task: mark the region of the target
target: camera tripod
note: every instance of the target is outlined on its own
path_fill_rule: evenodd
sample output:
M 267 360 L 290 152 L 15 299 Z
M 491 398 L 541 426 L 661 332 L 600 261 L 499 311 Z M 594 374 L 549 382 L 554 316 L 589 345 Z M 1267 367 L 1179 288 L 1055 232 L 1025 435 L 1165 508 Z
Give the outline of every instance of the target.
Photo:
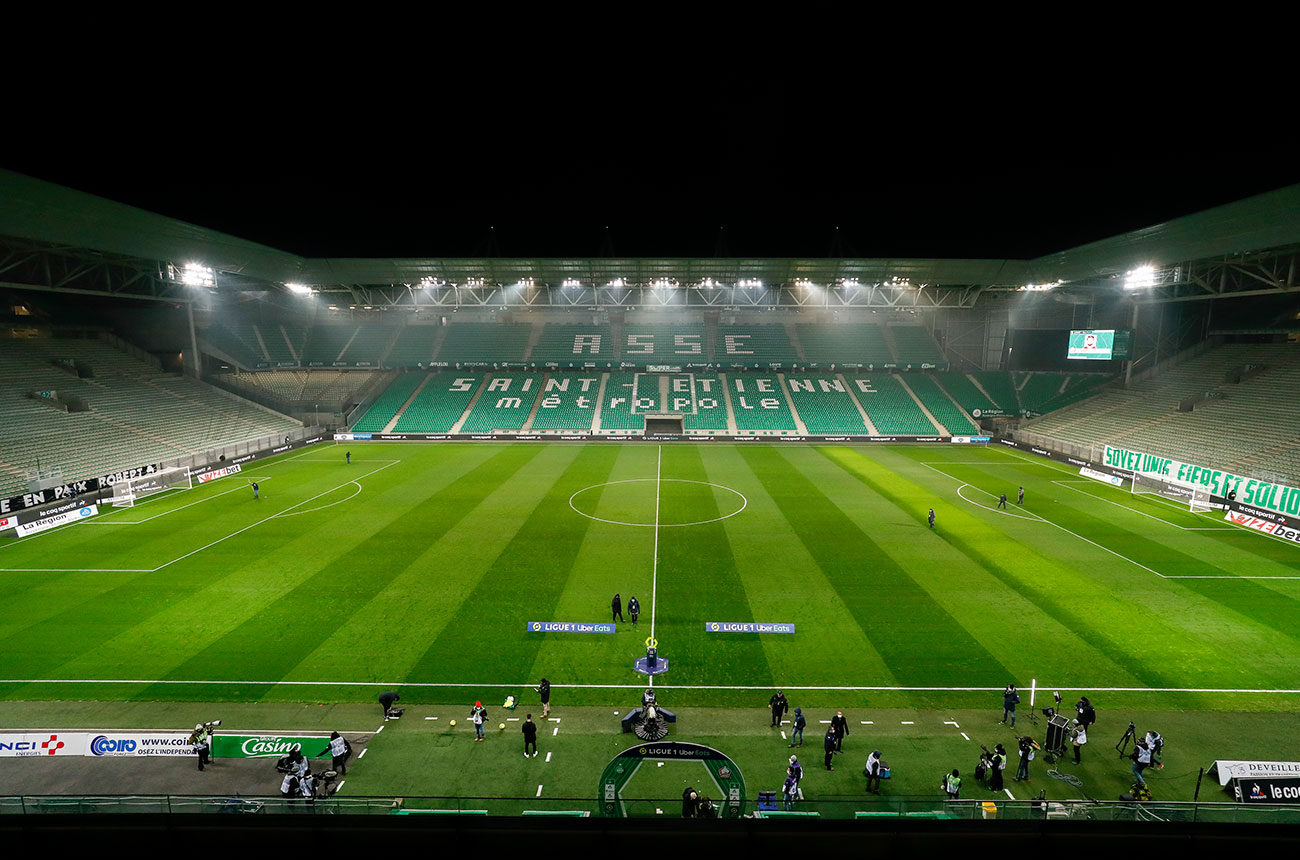
M 1128 756 L 1127 747 L 1130 741 L 1136 741 L 1135 725 L 1130 721 L 1125 733 L 1115 747 L 1119 754 L 1120 759 Z

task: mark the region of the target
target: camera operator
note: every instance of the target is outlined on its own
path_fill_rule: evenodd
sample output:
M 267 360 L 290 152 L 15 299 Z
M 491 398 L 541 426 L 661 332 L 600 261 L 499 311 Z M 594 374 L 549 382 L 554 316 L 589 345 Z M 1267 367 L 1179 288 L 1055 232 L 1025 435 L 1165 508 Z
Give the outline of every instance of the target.
M 1151 750 L 1154 763 L 1160 764 L 1160 759 L 1163 749 L 1163 738 L 1157 731 L 1151 730 L 1146 733 L 1145 740 L 1148 746 Z
M 1130 756 L 1133 763 L 1132 771 L 1139 786 L 1145 787 L 1146 783 L 1143 772 L 1153 764 L 1152 750 L 1145 738 L 1136 742 L 1134 750 Z
M 1081 749 L 1087 742 L 1087 725 L 1081 722 L 1076 725 L 1072 739 L 1074 755 L 1074 764 L 1081 764 Z
M 1028 736 L 1017 737 L 1019 761 L 1015 779 L 1017 781 L 1029 781 L 1028 765 L 1033 756 L 1033 751 L 1038 745 Z
M 330 740 L 326 748 L 317 754 L 318 758 L 323 756 L 328 752 L 332 757 L 331 769 L 342 775 L 346 775 L 346 763 L 352 752 L 352 748 L 349 742 L 336 731 L 331 733 Z

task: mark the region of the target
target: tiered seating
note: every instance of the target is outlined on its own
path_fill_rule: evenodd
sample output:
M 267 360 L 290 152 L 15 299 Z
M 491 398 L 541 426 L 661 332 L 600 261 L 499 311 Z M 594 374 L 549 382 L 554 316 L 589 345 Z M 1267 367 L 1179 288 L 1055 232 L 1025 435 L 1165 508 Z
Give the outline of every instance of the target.
M 955 372 L 940 372 L 932 374 L 933 378 L 952 399 L 966 412 L 973 415 L 978 411 L 982 413 L 988 410 L 1002 411 L 1002 407 L 996 404 L 978 388 L 966 373 Z
M 728 417 L 722 380 L 715 374 L 698 374 L 670 374 L 669 379 L 669 411 L 684 413 L 684 429 L 689 433 L 698 432 L 704 434 L 726 431 L 728 427 Z
M 547 323 L 544 328 L 528 359 L 533 362 L 559 365 L 563 367 L 580 366 L 588 362 L 595 362 L 600 366 L 608 366 L 616 359 L 617 353 L 609 325 Z
M 616 372 L 608 374 L 601 410 L 600 428 L 605 431 L 632 430 L 644 430 L 643 412 L 661 410 L 657 375 Z M 636 401 L 636 412 L 632 411 L 634 396 Z
M 378 366 L 380 360 L 394 336 L 395 328 L 389 325 L 365 324 L 358 328 L 355 335 L 340 355 L 338 359 L 352 363 L 365 362 Z
M 342 353 L 349 342 L 360 328 L 356 325 L 317 324 L 308 330 L 305 344 L 301 353 L 304 364 L 321 364 L 328 366 L 340 359 Z
M 701 324 L 661 324 L 625 323 L 620 344 L 620 357 L 623 362 L 634 363 L 677 364 L 675 365 L 705 363 L 708 359 L 708 346 L 705 326 Z
M 1015 415 L 1021 412 L 1021 401 L 1017 393 L 1017 383 L 1013 374 L 1003 371 L 974 372 L 972 376 L 989 395 L 997 406 L 1007 415 Z
M 845 324 L 797 324 L 796 333 L 806 360 L 820 364 L 881 365 L 894 361 L 880 326 L 875 325 Z
M 898 364 L 917 366 L 924 364 L 939 366 L 946 366 L 946 362 L 938 345 L 923 326 L 891 326 L 890 330 L 896 346 Z
M 747 366 L 770 363 L 797 364 L 800 360 L 793 345 L 790 341 L 784 325 L 775 323 L 748 325 L 720 325 L 714 356 L 717 363 L 728 366 Z
M 438 352 L 437 359 L 452 365 L 469 363 L 488 364 L 503 362 L 522 362 L 533 328 L 526 324 L 458 323 L 447 327 L 444 341 Z
M 381 432 L 397 413 L 400 408 L 410 397 L 412 393 L 427 376 L 422 373 L 407 372 L 399 375 L 375 401 L 361 418 L 355 422 L 352 428 L 354 432 Z
M 1058 373 L 1013 373 L 1012 376 L 1019 393 L 1019 402 L 1027 412 L 1042 412 L 1042 405 L 1060 396 L 1064 390 L 1069 375 Z
M 396 341 L 388 357 L 387 364 L 400 367 L 421 364 L 426 365 L 433 360 L 435 338 L 439 330 L 439 326 L 411 324 L 403 328 Z
M 910 435 L 933 436 L 939 432 L 893 374 L 878 374 L 867 377 L 851 377 L 850 381 L 855 395 L 880 433 L 887 435 Z
M 531 425 L 532 431 L 588 431 L 592 428 L 599 394 L 601 379 L 601 373 L 553 373 L 546 379 L 534 419 Z
M 542 375 L 526 373 L 506 374 L 498 373 L 491 376 L 461 428 L 462 433 L 489 433 L 495 430 L 515 431 L 521 428 L 531 412 L 535 400 L 542 387 Z
M 905 381 L 935 419 L 953 435 L 970 435 L 978 433 L 978 428 L 948 397 L 928 374 L 913 373 L 907 375 Z
M 841 379 L 833 374 L 786 374 L 786 383 L 790 392 L 790 398 L 810 434 L 839 434 L 843 433 L 864 434 L 870 432 L 865 420 Z
M 267 360 L 272 363 L 298 361 L 303 355 L 307 329 L 287 327 L 277 324 L 260 324 L 253 327 L 260 334 L 266 349 Z
M 280 435 L 302 424 L 226 395 L 190 379 L 171 375 L 97 340 L 16 340 L 0 340 L 0 430 L 6 441 L 0 453 L 0 492 L 11 494 L 24 488 L 22 473 L 38 466 L 61 469 L 65 480 L 74 480 L 204 452 L 220 446 Z M 89 404 L 90 411 L 65 414 L 24 397 L 30 390 L 53 390 L 62 398 L 77 397 Z M 70 358 L 89 366 L 95 375 L 84 379 L 51 365 L 51 358 Z
M 228 325 L 220 321 L 214 321 L 204 332 L 205 339 L 216 347 L 240 362 L 244 367 L 252 367 L 269 359 L 260 346 L 251 325 L 232 324 Z
M 394 426 L 394 432 L 411 433 L 447 433 L 461 417 L 481 384 L 481 376 L 474 374 L 440 373 L 432 376 L 407 407 Z M 421 379 L 421 374 L 407 374 Z
M 777 376 L 773 374 L 734 374 L 729 377 L 728 384 L 733 412 L 738 431 L 742 433 L 797 433 L 797 427 Z

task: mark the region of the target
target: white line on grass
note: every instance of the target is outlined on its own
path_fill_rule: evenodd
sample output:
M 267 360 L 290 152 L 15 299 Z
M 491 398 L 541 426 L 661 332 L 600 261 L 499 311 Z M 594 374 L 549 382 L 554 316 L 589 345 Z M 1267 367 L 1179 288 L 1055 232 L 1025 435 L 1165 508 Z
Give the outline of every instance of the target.
M 1007 795 L 1010 799 L 1014 801 L 1016 799 L 1015 798 L 1012 794 L 1009 789 L 1004 789 L 1004 790 Z
M 543 788 L 543 784 L 539 784 L 537 788 L 536 797 L 540 797 L 542 793 Z
M 182 680 L 115 679 L 0 679 L 0 684 L 148 684 L 226 686 L 295 686 L 378 687 L 389 689 L 395 686 L 418 688 L 516 688 L 527 686 L 528 682 L 500 683 L 469 683 L 388 681 L 382 682 L 340 681 Z M 1072 681 L 1062 684 L 1041 683 L 1040 688 L 1054 687 L 1105 692 L 1281 694 L 1300 694 L 1300 689 L 1254 688 L 1164 688 L 1142 687 L 1105 687 Z M 785 685 L 783 689 L 811 691 L 886 692 L 986 692 L 1001 691 L 1004 687 L 908 686 L 809 686 Z M 770 691 L 771 684 L 754 686 L 738 685 L 674 685 L 662 687 L 668 691 Z M 554 684 L 553 688 L 589 690 L 605 689 L 624 690 L 644 690 L 644 684 Z M 864 725 L 871 725 L 872 721 L 862 721 Z
M 548 764 L 551 760 L 552 752 L 548 752 L 545 760 Z
M 657 605 L 657 574 L 658 552 L 660 509 L 661 470 L 662 464 L 662 447 L 660 444 L 657 448 L 656 486 L 655 518 L 652 575 L 652 602 L 650 638 L 654 639 Z M 654 687 L 654 676 L 652 673 L 649 677 L 649 686 Z
M 322 510 L 350 500 L 358 495 L 363 489 L 361 484 L 352 480 L 351 485 L 355 486 L 357 490 L 347 497 L 328 504 L 287 514 L 282 514 L 282 516 L 295 516 Z
M 1233 530 L 1231 526 L 1215 527 L 1185 527 L 1160 517 L 1138 510 L 1132 506 L 1111 500 L 1071 485 L 1075 483 L 1082 483 L 1090 485 L 1096 483 L 1089 481 L 1076 482 L 1053 480 L 1051 483 L 1103 502 L 1185 531 L 1229 531 Z
M 246 491 L 247 485 L 241 484 L 225 491 L 211 495 L 193 502 L 163 511 L 152 516 L 139 520 L 88 519 L 85 524 L 90 525 L 129 525 L 142 524 L 192 506 L 232 493 L 240 491 Z M 245 479 L 261 482 L 269 481 L 275 476 L 249 476 Z M 116 510 L 108 513 L 115 513 L 120 512 Z
M 991 498 L 998 498 L 995 495 L 972 485 L 963 483 L 958 489 L 957 494 L 964 500 L 972 504 L 1000 515 L 1006 515 L 1015 518 L 1047 522 L 1044 518 L 1031 512 L 1021 513 L 1013 509 L 1007 509 L 987 506 L 963 494 L 963 490 L 969 488 L 987 495 Z
M 971 740 L 968 735 L 964 732 L 961 732 L 962 737 L 966 740 L 969 741 Z
M 364 749 L 363 749 L 359 755 L 358 756 L 358 762 L 368 751 L 368 747 Z
M 286 515 L 295 508 L 313 501 L 354 482 L 347 481 L 330 489 L 290 506 L 281 511 L 267 516 L 216 540 L 151 569 L 85 569 L 21 568 L 0 568 L 0 572 L 156 572 L 225 541 L 242 533 L 272 520 Z M 368 477 L 401 462 L 400 460 L 394 460 L 385 465 L 364 474 L 360 478 Z

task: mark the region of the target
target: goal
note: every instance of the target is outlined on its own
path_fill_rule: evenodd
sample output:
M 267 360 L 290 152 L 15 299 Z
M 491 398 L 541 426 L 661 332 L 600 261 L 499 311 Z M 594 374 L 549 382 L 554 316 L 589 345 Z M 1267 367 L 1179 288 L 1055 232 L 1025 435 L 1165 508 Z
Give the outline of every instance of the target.
M 170 490 L 192 489 L 192 479 L 190 471 L 187 467 L 172 467 L 138 477 L 114 482 L 111 502 L 112 506 L 132 506 L 146 497 Z
M 1131 484 L 1131 493 L 1135 495 L 1144 494 L 1154 494 L 1188 506 L 1191 512 L 1199 513 L 1212 511 L 1209 491 L 1201 487 L 1141 474 L 1134 472 Z

